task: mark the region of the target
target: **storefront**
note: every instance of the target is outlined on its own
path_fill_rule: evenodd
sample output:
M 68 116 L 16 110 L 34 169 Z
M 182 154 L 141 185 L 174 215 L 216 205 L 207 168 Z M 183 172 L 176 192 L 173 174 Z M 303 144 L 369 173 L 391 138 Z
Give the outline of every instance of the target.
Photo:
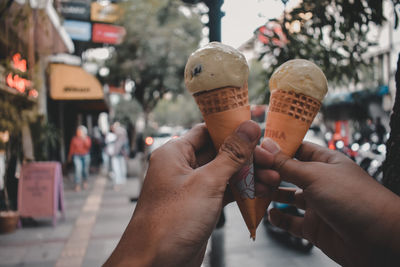
M 80 67 L 64 64 L 53 64 L 49 65 L 49 82 L 50 90 L 49 92 L 48 107 L 49 120 L 59 127 L 61 134 L 60 160 L 64 163 L 68 152 L 69 143 L 73 136 L 78 125 L 85 125 L 88 129 L 89 136 L 93 136 L 94 129 L 97 125 L 98 118 L 100 113 L 109 111 L 104 95 L 103 88 L 99 81 L 93 76 Z
M 62 27 L 57 13 L 52 5 L 51 1 L 43 1 L 43 6 L 32 6 L 31 2 L 15 1 L 8 1 L 9 4 L 0 5 L 2 14 L 0 18 L 0 133 L 1 137 L 0 144 L 0 179 L 7 182 L 0 184 L 0 194 L 5 194 L 4 186 L 8 187 L 8 204 L 0 202 L 0 209 L 16 209 L 18 166 L 25 161 L 39 160 L 36 155 L 41 152 L 34 147 L 40 147 L 43 151 L 47 148 L 37 144 L 41 141 L 33 135 L 32 125 L 39 121 L 45 123 L 47 115 L 46 106 L 46 73 L 47 57 L 52 54 L 59 53 L 71 53 L 74 49 L 72 41 Z M 0 201 L 6 199 L 0 197 Z

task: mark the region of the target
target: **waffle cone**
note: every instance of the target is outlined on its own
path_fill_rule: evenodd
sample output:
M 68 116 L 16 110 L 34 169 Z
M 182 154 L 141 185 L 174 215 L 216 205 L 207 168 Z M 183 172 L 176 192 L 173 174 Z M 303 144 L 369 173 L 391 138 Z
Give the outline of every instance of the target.
M 194 97 L 202 114 L 217 152 L 223 143 L 226 137 L 233 133 L 236 128 L 243 122 L 251 119 L 250 107 L 248 101 L 248 90 L 247 84 L 241 88 L 233 87 L 225 87 L 195 94 Z M 234 186 L 232 181 L 236 175 L 231 180 L 230 187 L 247 226 L 253 239 L 255 239 L 256 233 L 256 229 L 263 217 L 265 213 L 270 201 L 265 198 L 249 197 L 243 197 L 243 195 L 236 186 Z M 251 173 L 253 180 L 254 181 L 253 173 Z
M 293 157 L 301 144 L 303 139 L 320 108 L 321 104 L 317 99 L 307 96 L 303 94 L 290 91 L 277 90 L 272 92 L 270 99 L 270 103 L 266 123 L 265 137 L 269 137 L 279 144 L 281 151 L 291 157 Z

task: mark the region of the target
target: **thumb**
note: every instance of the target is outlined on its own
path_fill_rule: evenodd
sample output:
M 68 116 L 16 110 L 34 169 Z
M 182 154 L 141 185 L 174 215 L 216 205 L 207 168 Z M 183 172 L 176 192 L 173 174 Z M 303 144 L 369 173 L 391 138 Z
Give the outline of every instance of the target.
M 210 162 L 202 168 L 204 172 L 208 174 L 207 176 L 214 178 L 219 178 L 218 182 L 226 184 L 229 179 L 245 165 L 245 163 L 249 162 L 260 137 L 260 129 L 257 123 L 250 121 L 245 121 L 231 135 L 227 137 L 221 146 L 218 154 L 215 159 Z
M 265 138 L 262 143 L 261 147 L 266 150 L 270 153 L 274 155 L 273 162 L 271 168 L 275 170 L 279 173 L 283 180 L 287 181 L 296 185 L 303 189 L 313 182 L 314 177 L 310 171 L 312 171 L 308 162 L 304 162 L 297 160 L 293 159 L 281 151 L 279 145 L 269 138 Z

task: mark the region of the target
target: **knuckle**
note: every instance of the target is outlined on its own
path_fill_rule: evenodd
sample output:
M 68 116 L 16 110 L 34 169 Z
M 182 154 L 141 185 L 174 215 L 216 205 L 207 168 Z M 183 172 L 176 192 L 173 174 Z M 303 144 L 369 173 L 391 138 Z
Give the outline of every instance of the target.
M 241 165 L 242 164 L 246 163 L 247 159 L 247 154 L 248 154 L 245 147 L 241 144 L 238 139 L 230 135 L 221 146 L 220 151 L 226 153 L 231 160 L 236 163 Z
M 156 149 L 151 153 L 149 160 L 150 162 L 157 161 L 158 158 L 162 157 L 162 148 L 160 147 Z
M 275 161 L 274 168 L 279 173 L 281 173 L 284 169 L 285 164 L 286 164 L 289 159 L 288 157 L 277 157 Z

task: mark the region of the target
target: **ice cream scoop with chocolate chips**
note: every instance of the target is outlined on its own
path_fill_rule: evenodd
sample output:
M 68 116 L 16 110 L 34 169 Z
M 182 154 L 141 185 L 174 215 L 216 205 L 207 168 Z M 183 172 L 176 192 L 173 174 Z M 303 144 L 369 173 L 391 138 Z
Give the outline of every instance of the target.
M 188 90 L 191 94 L 207 91 L 228 86 L 241 88 L 247 81 L 249 70 L 248 65 L 244 55 L 232 47 L 216 42 L 212 42 L 194 52 L 189 58 L 185 68 L 185 83 Z

